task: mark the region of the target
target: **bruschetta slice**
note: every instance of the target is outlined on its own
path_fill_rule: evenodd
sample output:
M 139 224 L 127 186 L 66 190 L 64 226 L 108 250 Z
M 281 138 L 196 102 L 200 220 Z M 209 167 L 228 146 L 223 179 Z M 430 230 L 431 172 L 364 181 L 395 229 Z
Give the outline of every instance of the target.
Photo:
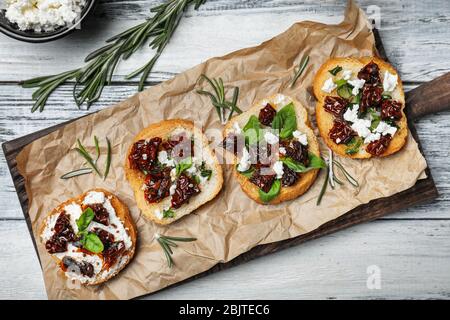
M 243 191 L 253 200 L 262 204 L 275 204 L 296 198 L 305 193 L 314 182 L 317 176 L 319 169 L 325 167 L 325 163 L 320 157 L 319 145 L 310 125 L 307 112 L 300 102 L 281 94 L 277 94 L 256 103 L 247 111 L 231 119 L 225 127 L 223 144 L 224 148 L 233 154 L 234 163 L 233 167 L 235 175 Z
M 323 64 L 315 77 L 313 86 L 314 94 L 317 100 L 316 109 L 317 124 L 321 135 L 328 147 L 341 156 L 360 159 L 388 156 L 397 152 L 404 146 L 407 140 L 408 131 L 407 120 L 404 112 L 405 98 L 401 80 L 397 72 L 391 65 L 376 57 L 364 57 L 362 58 L 332 58 Z
M 103 283 L 118 274 L 131 260 L 135 251 L 137 236 L 136 228 L 126 205 L 113 194 L 103 189 L 92 189 L 77 197 L 69 199 L 54 209 L 45 219 L 42 225 L 40 234 L 41 240 L 47 251 L 56 262 L 62 272 L 68 279 L 77 281 L 86 285 L 95 285 Z
M 137 205 L 145 217 L 161 225 L 169 224 L 183 217 L 214 198 L 222 188 L 223 180 L 222 168 L 216 156 L 210 147 L 207 137 L 190 121 L 176 119 L 159 122 L 143 129 L 135 138 L 130 146 L 125 163 L 126 176 L 134 192 Z

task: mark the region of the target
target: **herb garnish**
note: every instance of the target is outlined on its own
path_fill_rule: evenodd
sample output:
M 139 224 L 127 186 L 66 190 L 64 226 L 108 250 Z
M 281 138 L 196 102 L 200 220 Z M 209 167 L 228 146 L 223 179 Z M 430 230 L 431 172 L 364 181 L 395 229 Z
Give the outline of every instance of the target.
M 95 233 L 87 231 L 88 226 L 92 221 L 95 215 L 93 210 L 89 206 L 80 216 L 76 221 L 78 229 L 78 234 L 80 237 L 80 242 L 86 250 L 95 253 L 99 253 L 104 250 L 104 246 L 99 237 Z
M 248 121 L 242 130 L 244 132 L 244 136 L 246 144 L 251 145 L 257 144 L 259 140 L 263 137 L 260 123 L 258 117 L 254 115 L 251 115 Z
M 363 142 L 362 138 L 360 137 L 353 137 L 347 145 L 347 148 L 345 149 L 345 153 L 349 155 L 352 155 L 358 153 Z
M 341 70 L 342 72 L 342 67 L 338 65 L 339 66 L 337 66 L 334 68 L 330 70 L 327 71 L 334 76 L 336 76 Z
M 208 169 L 206 169 L 206 162 L 204 161 L 202 161 L 202 163 L 199 169 L 201 177 L 206 178 L 208 179 L 206 180 L 210 180 L 210 179 L 212 175 L 212 170 Z
M 171 209 L 170 208 L 168 209 L 163 210 L 163 218 L 174 218 L 175 216 L 175 212 Z
M 290 87 L 292 88 L 295 84 L 298 79 L 301 75 L 306 67 L 309 61 L 309 56 L 307 56 L 303 58 L 299 66 L 296 70 L 294 68 L 294 75 Z
M 32 98 L 35 102 L 31 110 L 33 112 L 37 110 L 42 112 L 49 97 L 54 90 L 69 80 L 74 80 L 73 91 L 73 97 L 79 108 L 85 101 L 89 110 L 90 105 L 99 99 L 105 85 L 111 84 L 112 78 L 117 65 L 121 59 L 126 60 L 146 43 L 148 39 L 153 38 L 149 45 L 152 49 L 156 49 L 156 53 L 145 65 L 128 75 L 126 79 L 141 75 L 138 88 L 139 92 L 143 89 L 147 78 L 154 65 L 169 41 L 180 21 L 186 9 L 193 3 L 196 10 L 207 0 L 170 0 L 149 10 L 155 14 L 146 21 L 108 39 L 106 45 L 90 53 L 85 59 L 86 64 L 82 67 L 55 75 L 39 77 L 20 82 L 23 88 L 39 88 L 33 93 Z
M 327 165 L 326 165 L 325 161 L 321 158 L 312 153 L 309 153 L 309 158 L 310 162 L 307 168 L 303 165 L 299 163 L 288 157 L 281 158 L 280 161 L 281 161 L 288 167 L 294 171 L 298 173 L 304 173 L 310 171 L 314 169 L 319 169 L 326 168 Z
M 279 131 L 279 138 L 284 139 L 291 137 L 293 133 L 297 128 L 297 119 L 293 103 L 291 102 L 278 111 L 274 118 L 272 122 L 272 128 Z
M 270 202 L 273 199 L 280 193 L 281 187 L 281 183 L 280 179 L 276 179 L 273 183 L 270 189 L 267 193 L 259 189 L 259 196 L 262 201 L 266 203 Z
M 67 179 L 81 175 L 92 173 L 94 170 L 101 178 L 102 176 L 104 180 L 107 177 L 110 169 L 111 161 L 111 155 L 112 151 L 110 142 L 108 138 L 106 138 L 107 144 L 107 155 L 104 174 L 103 177 L 97 166 L 97 163 L 101 155 L 99 141 L 97 137 L 98 136 L 94 136 L 94 143 L 96 151 L 96 159 L 93 159 L 89 153 L 79 139 L 77 139 L 77 144 L 78 146 L 74 149 L 87 161 L 85 162 L 91 166 L 91 168 L 83 168 L 71 171 L 65 174 L 60 177 L 62 179 Z
M 188 157 L 179 162 L 176 166 L 176 174 L 177 176 L 181 175 L 184 171 L 192 167 L 193 163 L 192 162 L 192 158 L 190 157 Z
M 175 243 L 178 242 L 189 242 L 198 240 L 195 238 L 173 237 L 160 235 L 161 234 L 155 234 L 155 238 L 158 242 L 162 248 L 166 257 L 169 268 L 171 268 L 174 264 L 173 260 L 171 256 L 173 253 L 171 247 L 175 247 L 179 246 Z
M 231 101 L 226 100 L 226 95 L 222 78 L 214 79 L 216 78 L 211 79 L 204 74 L 202 74 L 197 81 L 198 82 L 202 79 L 206 80 L 214 90 L 215 96 L 213 93 L 203 90 L 197 90 L 197 94 L 205 95 L 209 97 L 218 114 L 220 120 L 223 125 L 226 121 L 230 120 L 234 112 L 241 113 L 243 112 L 237 107 L 237 102 L 239 94 L 239 87 L 234 87 L 233 93 L 233 97 Z M 225 111 L 226 109 L 230 110 L 227 120 L 225 118 Z
M 327 189 L 329 183 L 332 189 L 336 188 L 335 187 L 335 182 L 342 186 L 343 182 L 334 174 L 335 165 L 341 172 L 341 173 L 351 185 L 358 189 L 359 185 L 357 180 L 351 176 L 341 163 L 333 159 L 333 153 L 330 149 L 329 153 L 330 155 L 327 162 L 326 173 L 326 177 L 317 200 L 316 205 L 320 205 L 322 199 Z

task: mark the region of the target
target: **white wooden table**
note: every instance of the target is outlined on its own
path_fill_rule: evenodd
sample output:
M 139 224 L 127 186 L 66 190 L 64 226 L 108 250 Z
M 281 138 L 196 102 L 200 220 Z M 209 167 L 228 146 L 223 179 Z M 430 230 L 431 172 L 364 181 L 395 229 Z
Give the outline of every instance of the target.
M 450 144 L 445 136 L 449 135 L 450 112 L 444 112 L 421 120 L 417 125 L 428 162 L 440 193 L 439 199 L 430 204 L 419 206 L 277 253 L 151 296 L 152 299 L 271 298 L 283 299 L 316 298 L 322 299 L 349 298 L 450 298 Z M 150 0 L 102 0 L 94 16 L 82 26 L 82 30 L 56 42 L 36 45 L 19 42 L 0 35 L 0 143 L 82 115 L 87 112 L 77 110 L 71 98 L 71 86 L 64 87 L 53 94 L 44 113 L 30 114 L 31 91 L 20 88 L 17 84 L 22 79 L 60 72 L 79 66 L 86 55 L 101 44 L 104 39 L 141 21 L 147 16 L 149 8 L 160 1 Z M 240 48 L 255 45 L 283 31 L 296 21 L 307 20 L 335 23 L 342 19 L 345 1 L 289 0 L 210 0 L 198 11 L 191 10 L 186 13 L 174 37 L 155 67 L 149 80 L 162 81 L 210 57 L 224 54 Z M 407 91 L 450 70 L 450 3 L 446 0 L 427 1 L 421 0 L 383 1 L 365 0 L 357 2 L 366 10 L 372 5 L 379 5 L 381 17 L 381 34 L 389 57 L 399 69 Z M 29 299 L 46 298 L 42 275 L 8 170 L 2 153 L 0 160 L 0 299 Z M 136 83 L 123 80 L 123 76 L 142 64 L 149 55 L 146 47 L 119 67 L 113 86 L 107 87 L 100 102 L 92 107 L 91 111 L 107 107 L 135 93 Z M 380 268 L 381 288 L 367 288 L 367 269 L 371 267 Z

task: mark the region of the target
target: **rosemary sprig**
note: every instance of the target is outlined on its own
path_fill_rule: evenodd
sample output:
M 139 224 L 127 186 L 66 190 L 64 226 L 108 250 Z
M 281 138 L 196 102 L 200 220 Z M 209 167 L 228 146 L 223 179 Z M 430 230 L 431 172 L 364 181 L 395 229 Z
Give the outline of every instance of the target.
M 162 248 L 166 257 L 169 268 L 171 268 L 174 264 L 173 260 L 171 256 L 173 253 L 171 247 L 177 247 L 179 246 L 175 243 L 178 242 L 189 242 L 197 240 L 196 238 L 174 237 L 168 236 L 164 236 L 159 234 L 155 234 L 155 238 L 158 242 Z
M 149 46 L 156 51 L 154 55 L 145 65 L 128 75 L 127 80 L 139 75 L 141 75 L 138 88 L 140 92 L 144 88 L 145 82 L 154 65 L 164 50 L 180 21 L 185 10 L 193 3 L 196 10 L 207 0 L 168 0 L 168 1 L 151 9 L 152 16 L 146 21 L 108 39 L 106 45 L 91 52 L 85 59 L 86 64 L 82 67 L 55 75 L 34 78 L 20 82 L 23 88 L 38 88 L 31 97 L 35 102 L 31 110 L 33 112 L 37 110 L 43 111 L 49 97 L 55 89 L 70 80 L 74 80 L 73 91 L 73 97 L 78 107 L 86 103 L 88 109 L 101 96 L 104 86 L 110 84 L 117 65 L 120 60 L 126 60 L 151 38 Z
M 81 168 L 83 169 L 79 169 L 71 171 L 65 174 L 60 177 L 62 179 L 67 179 L 78 176 L 86 174 L 89 174 L 93 172 L 94 171 L 90 168 Z
M 77 141 L 77 146 L 75 149 L 85 160 L 87 164 L 91 165 L 91 168 L 83 168 L 71 171 L 65 174 L 60 177 L 62 179 L 67 179 L 81 175 L 88 174 L 94 172 L 94 171 L 101 177 L 105 180 L 107 177 L 110 169 L 111 161 L 111 157 L 112 151 L 110 142 L 108 138 L 106 138 L 107 146 L 107 155 L 104 174 L 103 177 L 97 166 L 98 159 L 100 158 L 100 145 L 97 136 L 94 136 L 94 143 L 97 155 L 95 161 L 93 158 L 78 138 Z
M 307 56 L 303 58 L 299 66 L 295 71 L 294 69 L 294 75 L 291 83 L 291 87 L 292 89 L 298 79 L 301 75 L 306 67 L 309 61 L 309 56 Z
M 205 95 L 209 97 L 218 114 L 220 120 L 222 124 L 225 124 L 227 120 L 230 120 L 234 112 L 242 113 L 241 109 L 237 107 L 237 102 L 239 94 L 239 88 L 234 86 L 232 100 L 230 101 L 226 100 L 226 95 L 222 78 L 214 79 L 216 78 L 211 79 L 204 74 L 201 74 L 197 82 L 203 79 L 207 81 L 212 88 L 215 94 L 201 89 L 197 90 L 197 94 Z M 230 110 L 226 121 L 225 113 L 226 109 Z
M 339 169 L 341 173 L 351 185 L 358 189 L 359 185 L 357 180 L 349 174 L 349 173 L 341 163 L 334 159 L 333 153 L 330 149 L 329 153 L 329 157 L 327 163 L 326 173 L 326 177 L 323 184 L 317 200 L 316 205 L 320 205 L 323 197 L 326 192 L 328 184 L 329 184 L 333 190 L 335 187 L 335 183 L 337 183 L 342 186 L 344 182 L 338 178 L 335 174 L 335 166 Z

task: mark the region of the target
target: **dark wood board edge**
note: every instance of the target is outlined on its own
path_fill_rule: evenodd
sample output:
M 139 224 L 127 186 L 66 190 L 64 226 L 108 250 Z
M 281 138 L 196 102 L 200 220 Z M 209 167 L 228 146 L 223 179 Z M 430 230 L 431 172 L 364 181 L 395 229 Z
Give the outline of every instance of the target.
M 293 238 L 277 242 L 257 246 L 226 263 L 220 263 L 205 272 L 195 275 L 183 281 L 174 284 L 168 287 L 174 287 L 199 278 L 240 264 L 265 255 L 298 245 L 307 241 L 312 240 L 363 222 L 367 222 L 408 207 L 433 200 L 438 196 L 437 190 L 429 168 L 426 169 L 427 178 L 420 180 L 412 187 L 389 197 L 377 199 L 356 208 L 336 219 L 328 222 L 312 232 Z M 8 166 L 34 246 L 37 254 L 37 245 L 32 231 L 30 218 L 28 214 L 28 200 L 23 177 L 18 172 L 16 166 L 16 157 L 21 150 L 27 145 L 33 141 L 50 133 L 68 124 L 87 115 L 74 119 L 65 122 L 7 142 L 2 143 L 2 147 Z M 388 60 L 385 53 L 378 31 L 374 28 L 374 34 L 377 46 L 378 53 L 383 59 Z M 411 133 L 418 144 L 420 152 L 424 154 L 414 124 L 410 120 L 409 127 Z M 39 254 L 38 257 L 40 263 Z

